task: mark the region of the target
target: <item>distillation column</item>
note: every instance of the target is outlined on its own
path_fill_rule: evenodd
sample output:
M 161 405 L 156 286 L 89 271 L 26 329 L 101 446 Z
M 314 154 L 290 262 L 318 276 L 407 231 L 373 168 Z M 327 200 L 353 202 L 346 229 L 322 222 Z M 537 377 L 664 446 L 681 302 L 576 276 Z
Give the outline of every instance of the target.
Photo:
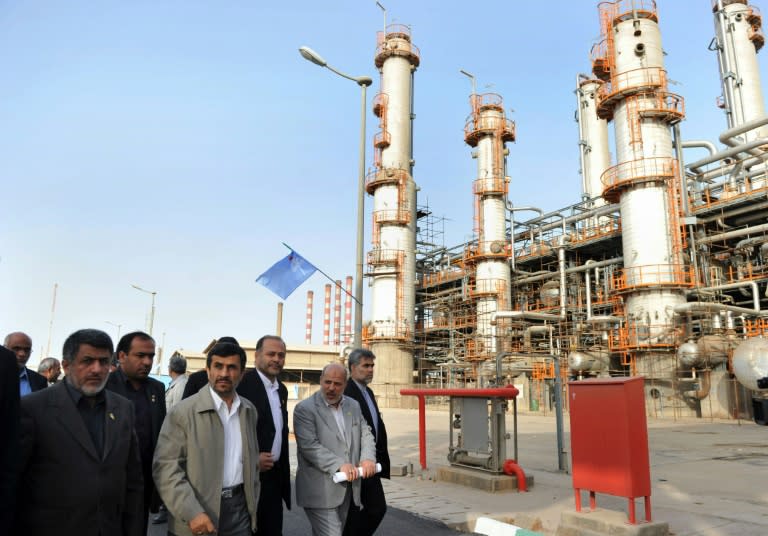
M 597 115 L 597 107 L 599 91 L 603 84 L 601 80 L 588 78 L 580 76 L 576 86 L 577 104 L 576 118 L 579 128 L 579 138 L 580 160 L 582 179 L 582 196 L 585 200 L 594 199 L 591 207 L 598 207 L 605 204 L 602 194 L 603 186 L 601 180 L 602 173 L 610 166 L 610 155 L 608 137 L 608 124 L 607 120 Z
M 495 94 L 474 94 L 470 96 L 471 113 L 465 126 L 465 142 L 476 149 L 478 175 L 473 185 L 474 201 L 474 232 L 477 242 L 465 254 L 469 265 L 475 264 L 475 284 L 471 292 L 476 301 L 476 327 L 474 344 L 468 345 L 466 355 L 468 359 L 487 359 L 496 354 L 496 342 L 492 336 L 491 320 L 493 313 L 499 310 L 508 310 L 510 306 L 510 268 L 507 262 L 510 254 L 506 239 L 506 207 L 509 179 L 506 175 L 506 142 L 515 141 L 515 124 L 505 117 L 501 95 Z
M 614 121 L 617 164 L 603 173 L 604 196 L 607 201 L 620 203 L 624 268 L 614 281 L 614 290 L 623 297 L 626 320 L 612 344 L 613 351 L 620 355 L 631 374 L 638 374 L 652 380 L 670 380 L 674 372 L 674 307 L 685 302 L 684 288 L 691 286 L 690 274 L 683 264 L 684 237 L 680 223 L 679 166 L 674 154 L 670 126 L 684 118 L 682 97 L 667 92 L 667 78 L 655 3 L 649 0 L 621 0 L 616 2 L 603 2 L 599 6 L 603 42 L 593 51 L 593 72 L 606 81 L 599 91 L 598 116 Z
M 753 120 L 763 118 L 765 114 L 764 104 L 757 53 L 763 45 L 765 40 L 761 26 L 762 22 L 759 10 L 747 5 L 747 0 L 718 0 L 713 7 L 716 35 L 713 44 L 717 52 L 723 93 L 723 107 L 726 113 L 728 129 L 738 127 Z M 748 141 L 768 136 L 768 125 L 743 134 L 744 141 Z
M 395 405 L 399 399 L 399 388 L 412 383 L 414 365 L 412 347 L 415 307 L 416 201 L 416 186 L 412 176 L 412 120 L 413 74 L 419 64 L 419 51 L 411 42 L 410 27 L 394 23 L 377 35 L 375 63 L 381 74 L 381 91 L 374 99 L 373 112 L 379 117 L 381 130 L 374 136 L 374 171 L 367 176 L 366 185 L 368 193 L 373 196 L 372 225 L 372 249 L 368 255 L 369 274 L 371 282 L 371 322 L 364 332 L 365 340 L 377 357 L 377 372 L 374 378 L 375 384 L 390 384 L 390 389 L 378 389 L 380 403 L 389 406 Z

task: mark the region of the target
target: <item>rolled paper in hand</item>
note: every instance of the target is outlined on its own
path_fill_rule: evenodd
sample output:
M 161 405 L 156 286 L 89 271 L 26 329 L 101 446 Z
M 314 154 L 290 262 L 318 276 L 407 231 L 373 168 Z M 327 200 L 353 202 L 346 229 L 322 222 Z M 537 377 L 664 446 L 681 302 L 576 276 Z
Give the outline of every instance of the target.
M 334 483 L 339 483 L 346 482 L 348 479 L 347 474 L 343 472 L 337 472 L 332 477 Z M 376 463 L 375 468 L 375 473 L 381 473 L 382 468 L 380 463 Z M 361 466 L 357 468 L 358 477 L 362 477 L 363 472 L 363 468 Z

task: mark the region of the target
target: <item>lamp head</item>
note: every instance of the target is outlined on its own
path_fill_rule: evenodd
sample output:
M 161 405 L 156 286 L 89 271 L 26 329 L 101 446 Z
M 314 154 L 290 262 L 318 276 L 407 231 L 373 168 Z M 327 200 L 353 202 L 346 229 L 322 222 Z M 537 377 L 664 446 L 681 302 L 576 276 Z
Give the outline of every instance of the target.
M 324 67 L 328 64 L 320 55 L 310 48 L 305 46 L 299 48 L 300 54 L 307 60 L 319 66 Z

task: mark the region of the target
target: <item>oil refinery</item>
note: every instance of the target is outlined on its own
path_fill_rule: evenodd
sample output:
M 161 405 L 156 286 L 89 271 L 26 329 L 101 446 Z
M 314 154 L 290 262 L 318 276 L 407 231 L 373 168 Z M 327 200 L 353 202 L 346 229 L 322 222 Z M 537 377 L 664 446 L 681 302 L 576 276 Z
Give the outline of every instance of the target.
M 585 55 L 591 63 L 591 74 L 574 73 L 574 104 L 578 130 L 573 142 L 580 157 L 581 197 L 563 208 L 536 207 L 509 196 L 508 145 L 516 140 L 516 124 L 506 116 L 502 95 L 476 92 L 473 78 L 463 138 L 476 162 L 476 175 L 464 194 L 475 203 L 470 242 L 444 245 L 431 210 L 422 203 L 413 165 L 414 91 L 422 58 L 409 25 L 391 23 L 378 33 L 374 58 L 381 79 L 371 109 L 379 124 L 373 140 L 373 166 L 364 184 L 372 204 L 371 235 L 366 274 L 371 295 L 362 340 L 378 356 L 375 389 L 382 406 L 401 406 L 400 389 L 416 384 L 450 387 L 518 386 L 530 410 L 547 410 L 567 380 L 604 376 L 643 376 L 647 414 L 652 417 L 701 417 L 755 420 L 763 425 L 768 417 L 768 205 L 768 125 L 757 57 L 765 42 L 760 11 L 743 0 L 717 0 L 710 3 L 714 33 L 709 49 L 717 55 L 722 95 L 717 100 L 724 116 L 719 143 L 693 138 L 680 127 L 686 113 L 684 96 L 670 92 L 659 21 L 663 14 L 653 0 L 622 0 L 599 3 L 594 21 L 601 37 Z M 324 343 L 329 341 L 330 286 L 326 287 Z M 340 295 L 336 294 L 335 341 L 339 345 Z M 311 339 L 312 292 L 308 293 L 307 342 Z M 347 299 L 344 316 L 348 327 L 351 303 Z

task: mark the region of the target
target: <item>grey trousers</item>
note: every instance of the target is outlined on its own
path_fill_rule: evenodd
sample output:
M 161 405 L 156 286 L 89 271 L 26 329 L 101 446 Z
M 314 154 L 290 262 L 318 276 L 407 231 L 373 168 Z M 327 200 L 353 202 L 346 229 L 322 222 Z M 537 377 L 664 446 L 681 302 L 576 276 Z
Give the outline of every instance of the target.
M 306 514 L 312 527 L 312 532 L 313 536 L 342 536 L 344 525 L 346 521 L 351 499 L 351 486 L 348 486 L 346 492 L 343 502 L 337 508 L 303 508 Z
M 250 517 L 247 506 L 246 498 L 241 486 L 238 491 L 229 498 L 222 497 L 220 508 L 219 526 L 217 528 L 217 536 L 252 536 L 251 523 Z

